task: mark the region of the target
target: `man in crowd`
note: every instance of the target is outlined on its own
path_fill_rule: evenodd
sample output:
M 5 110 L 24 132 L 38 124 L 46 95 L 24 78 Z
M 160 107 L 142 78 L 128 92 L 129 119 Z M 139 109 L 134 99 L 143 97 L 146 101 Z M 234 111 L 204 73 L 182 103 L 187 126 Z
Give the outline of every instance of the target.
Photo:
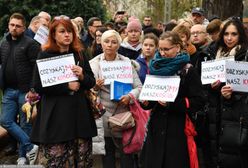
M 203 9 L 199 7 L 196 7 L 192 9 L 191 13 L 192 19 L 195 25 L 196 24 L 201 24 L 206 25 L 210 22 L 205 18 L 204 10 Z
M 98 28 L 102 26 L 102 24 L 101 20 L 97 17 L 93 17 L 89 19 L 87 23 L 88 31 L 83 38 L 83 42 L 86 48 L 87 48 L 91 47 L 93 40 L 94 42 L 95 37 L 95 33 L 97 29 Z
M 22 105 L 25 103 L 25 97 L 32 100 L 38 95 L 34 91 L 30 88 L 33 69 L 34 67 L 38 52 L 40 51 L 39 45 L 32 39 L 24 35 L 26 21 L 23 15 L 19 13 L 13 13 L 10 18 L 8 25 L 9 33 L 5 36 L 3 41 L 0 46 L 0 62 L 1 66 L 0 73 L 0 85 L 3 92 L 2 109 L 1 120 L 1 124 L 8 132 L 12 136 L 20 143 L 19 148 L 19 157 L 16 164 L 22 165 L 27 163 L 26 157 L 30 164 L 34 164 L 38 151 L 38 146 L 31 143 L 29 137 L 31 130 L 31 123 L 27 122 L 26 116 L 21 110 Z M 19 114 L 19 121 L 20 125 L 16 123 L 16 119 Z
M 48 13 L 44 11 L 42 11 L 37 15 L 40 16 L 46 20 L 47 22 L 47 24 L 48 26 L 51 20 L 51 15 Z
M 40 16 L 37 16 L 33 17 L 28 28 L 29 29 L 26 29 L 24 34 L 28 36 L 33 39 L 40 26 L 42 25 L 46 27 L 48 27 L 47 20 Z
M 145 16 L 143 20 L 142 30 L 145 30 L 147 28 L 153 27 L 152 22 L 152 18 L 149 16 Z

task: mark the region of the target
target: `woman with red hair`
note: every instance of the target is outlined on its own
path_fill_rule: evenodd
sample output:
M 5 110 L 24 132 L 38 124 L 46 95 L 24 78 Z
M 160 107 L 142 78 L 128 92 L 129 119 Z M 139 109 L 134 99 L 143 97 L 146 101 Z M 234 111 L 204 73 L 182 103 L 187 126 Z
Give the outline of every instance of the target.
M 37 164 L 43 165 L 45 167 L 80 167 L 87 168 L 92 167 L 92 137 L 97 136 L 95 121 L 87 102 L 85 91 L 91 88 L 95 85 L 95 80 L 88 61 L 82 51 L 83 49 L 79 40 L 76 35 L 73 25 L 67 16 L 59 16 L 54 18 L 50 24 L 48 41 L 42 48 L 42 52 L 38 55 L 38 60 L 47 58 L 52 59 L 57 56 L 68 54 L 72 54 L 75 62 L 71 69 L 74 74 L 79 79 L 76 81 L 68 82 L 51 86 L 42 87 L 41 80 L 38 72 L 38 68 L 35 69 L 33 82 L 34 90 L 41 95 L 41 97 L 37 117 L 34 123 L 31 139 L 33 142 L 39 144 L 39 151 L 37 159 Z

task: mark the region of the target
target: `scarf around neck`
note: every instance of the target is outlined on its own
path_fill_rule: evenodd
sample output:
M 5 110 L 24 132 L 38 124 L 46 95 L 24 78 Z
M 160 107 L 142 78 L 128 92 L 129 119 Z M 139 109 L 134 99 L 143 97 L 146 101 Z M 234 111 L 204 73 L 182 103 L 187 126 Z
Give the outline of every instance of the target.
M 154 59 L 151 60 L 149 66 L 151 76 L 152 75 L 166 76 L 170 76 L 175 75 L 178 71 L 182 69 L 185 64 L 190 62 L 190 58 L 188 54 L 184 52 L 178 53 L 176 57 L 172 58 L 168 58 L 162 57 L 161 56 L 159 52 L 158 51 L 155 55 Z

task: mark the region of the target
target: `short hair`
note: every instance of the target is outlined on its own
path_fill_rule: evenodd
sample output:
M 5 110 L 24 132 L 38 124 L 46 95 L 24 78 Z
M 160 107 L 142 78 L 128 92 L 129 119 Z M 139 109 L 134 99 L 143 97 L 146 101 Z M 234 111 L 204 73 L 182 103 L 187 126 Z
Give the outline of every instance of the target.
M 208 24 L 206 29 L 207 33 L 211 34 L 212 33 L 219 32 L 220 31 L 220 27 L 222 23 L 223 22 L 219 19 L 215 19 L 213 20 Z
M 13 13 L 10 17 L 9 21 L 13 19 L 17 19 L 22 21 L 24 27 L 25 25 L 26 27 L 26 21 L 24 16 L 20 13 Z
M 31 24 L 35 22 L 36 21 L 38 21 L 43 17 L 39 16 L 35 16 L 31 19 L 30 24 Z
M 157 36 L 156 35 L 152 33 L 147 33 L 149 34 L 145 34 L 142 39 L 142 43 L 147 39 L 152 39 L 154 42 L 156 47 L 157 45 L 158 47 L 158 40 L 159 40 Z
M 110 37 L 115 36 L 118 42 L 119 47 L 122 41 L 122 39 L 118 32 L 114 30 L 108 30 L 106 31 L 102 34 L 101 41 L 102 44 L 104 40 Z
M 189 28 L 188 28 L 184 25 L 176 25 L 178 26 L 174 27 L 172 31 L 178 33 L 180 35 L 181 34 L 185 34 L 188 40 L 189 39 L 190 39 L 191 34 Z
M 151 18 L 151 20 L 152 20 L 151 16 L 147 15 L 143 17 L 146 18 Z
M 171 31 L 175 26 L 176 28 L 177 24 L 173 22 L 169 21 L 171 22 L 166 23 L 165 26 L 165 31 Z
M 160 36 L 159 40 L 165 40 L 165 39 L 169 41 L 171 41 L 169 42 L 173 45 L 177 45 L 179 44 L 181 49 L 183 49 L 183 43 L 181 39 L 178 34 L 178 33 L 171 31 L 167 31 L 165 32 Z
M 111 22 L 107 22 L 103 25 L 106 27 L 110 27 L 111 29 L 115 29 L 115 24 Z
M 44 11 L 40 11 L 42 12 L 39 12 L 38 16 L 44 17 L 42 16 L 47 15 L 49 18 L 48 22 L 49 21 L 50 23 L 51 19 L 51 15 L 48 13 Z
M 97 17 L 91 17 L 87 22 L 87 27 L 92 26 L 95 21 L 102 21 Z

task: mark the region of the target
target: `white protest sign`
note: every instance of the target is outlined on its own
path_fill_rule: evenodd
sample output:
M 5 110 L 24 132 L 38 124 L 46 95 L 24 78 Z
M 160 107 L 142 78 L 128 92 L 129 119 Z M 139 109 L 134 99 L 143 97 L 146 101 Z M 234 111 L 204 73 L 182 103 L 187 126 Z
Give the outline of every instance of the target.
M 107 85 L 111 83 L 111 81 L 115 80 L 126 83 L 133 83 L 133 78 L 131 61 L 100 61 L 100 69 L 102 77 L 104 80 L 104 84 Z
M 34 37 L 34 41 L 35 40 L 41 44 L 41 45 L 45 44 L 48 40 L 48 36 L 49 32 L 48 28 L 42 25 L 41 25 L 37 31 Z
M 225 72 L 226 68 L 225 70 L 226 61 L 234 61 L 234 57 L 232 56 L 228 56 L 230 57 L 224 57 L 220 59 L 213 60 L 207 61 L 200 63 L 202 64 L 201 71 L 201 78 L 202 84 L 210 84 L 218 80 L 222 81 L 220 82 L 224 82 L 226 81 Z
M 246 92 L 248 92 L 248 62 L 229 61 L 228 61 L 226 65 L 226 84 L 227 84 L 231 85 L 233 91 Z
M 180 81 L 180 77 L 178 76 L 171 76 L 167 77 L 150 75 L 146 75 L 146 78 L 139 97 L 140 100 L 160 101 L 173 102 L 175 101 L 175 99 L 177 96 L 179 88 Z
M 202 62 L 201 77 L 202 84 L 210 84 L 218 80 L 222 81 L 220 82 L 225 82 L 225 67 L 226 61 L 224 60 L 213 60 L 215 61 L 210 61 Z
M 36 61 L 38 68 L 41 81 L 43 87 L 45 87 L 55 85 L 72 81 L 78 80 L 78 79 L 71 69 L 74 64 L 75 66 L 75 62 L 73 54 L 65 54 L 67 55 L 62 55 L 54 57 L 44 59 L 40 59 Z

